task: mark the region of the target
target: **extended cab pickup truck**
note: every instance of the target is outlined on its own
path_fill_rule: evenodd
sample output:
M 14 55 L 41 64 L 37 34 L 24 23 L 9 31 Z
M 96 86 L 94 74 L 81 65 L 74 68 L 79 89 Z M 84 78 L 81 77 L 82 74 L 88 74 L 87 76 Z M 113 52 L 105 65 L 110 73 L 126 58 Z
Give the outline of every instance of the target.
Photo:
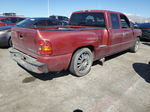
M 30 28 L 24 28 L 16 27 L 12 29 L 12 37 L 13 47 L 10 51 L 12 57 L 18 64 L 22 66 L 26 69 L 32 72 L 39 73 L 47 73 L 51 71 L 59 71 L 69 69 L 71 73 L 77 76 L 83 76 L 89 73 L 92 65 L 93 61 L 103 59 L 107 56 L 129 49 L 133 52 L 137 52 L 139 45 L 139 38 L 141 35 L 141 30 L 135 30 L 132 28 L 128 19 L 124 14 L 117 12 L 101 10 L 87 10 L 85 11 L 78 11 L 73 13 L 70 19 L 68 26 L 62 27 L 48 27 L 42 28 L 38 27 Z

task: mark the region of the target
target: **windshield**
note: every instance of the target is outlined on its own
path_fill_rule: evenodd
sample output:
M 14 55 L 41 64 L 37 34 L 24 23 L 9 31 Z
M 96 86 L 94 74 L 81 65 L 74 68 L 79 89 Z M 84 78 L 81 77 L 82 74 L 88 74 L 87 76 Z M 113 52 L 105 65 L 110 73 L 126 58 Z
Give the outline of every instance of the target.
M 104 13 L 76 13 L 72 15 L 70 21 L 70 25 L 85 26 L 92 26 L 101 27 L 105 27 L 106 26 L 105 22 Z
M 18 23 L 17 22 L 17 26 L 25 27 L 32 26 L 35 22 L 36 20 L 32 18 L 28 18 L 24 20 Z

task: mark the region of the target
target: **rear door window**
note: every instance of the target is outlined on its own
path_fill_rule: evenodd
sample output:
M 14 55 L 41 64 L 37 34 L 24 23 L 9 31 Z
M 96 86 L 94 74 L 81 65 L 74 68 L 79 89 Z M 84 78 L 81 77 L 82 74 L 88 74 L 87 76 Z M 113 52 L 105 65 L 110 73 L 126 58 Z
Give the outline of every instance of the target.
M 110 15 L 111 19 L 112 29 L 120 29 L 120 25 L 119 21 L 118 14 L 112 13 Z

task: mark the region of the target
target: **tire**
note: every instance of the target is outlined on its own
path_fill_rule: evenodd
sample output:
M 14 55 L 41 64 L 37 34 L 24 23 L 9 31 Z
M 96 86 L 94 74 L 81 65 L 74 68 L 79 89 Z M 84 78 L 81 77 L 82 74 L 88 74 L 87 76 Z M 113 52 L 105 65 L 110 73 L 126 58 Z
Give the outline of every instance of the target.
M 133 47 L 130 48 L 130 52 L 136 53 L 138 51 L 140 43 L 140 39 L 138 37 L 135 42 Z
M 11 37 L 8 42 L 9 47 L 12 47 L 13 44 L 12 43 Z
M 72 74 L 79 77 L 83 76 L 87 74 L 88 74 L 91 69 L 91 68 L 93 61 L 93 54 L 90 49 L 86 48 L 82 48 L 77 51 L 75 53 L 72 58 L 71 63 L 69 69 Z

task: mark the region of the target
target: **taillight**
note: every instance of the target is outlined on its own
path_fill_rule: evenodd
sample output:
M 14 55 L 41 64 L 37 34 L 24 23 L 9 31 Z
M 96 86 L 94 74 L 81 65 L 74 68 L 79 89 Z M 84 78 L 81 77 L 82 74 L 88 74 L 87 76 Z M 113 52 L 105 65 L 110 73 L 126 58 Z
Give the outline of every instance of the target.
M 49 41 L 39 41 L 38 44 L 39 48 L 38 46 L 38 54 L 43 55 L 48 55 L 52 54 L 52 47 Z

